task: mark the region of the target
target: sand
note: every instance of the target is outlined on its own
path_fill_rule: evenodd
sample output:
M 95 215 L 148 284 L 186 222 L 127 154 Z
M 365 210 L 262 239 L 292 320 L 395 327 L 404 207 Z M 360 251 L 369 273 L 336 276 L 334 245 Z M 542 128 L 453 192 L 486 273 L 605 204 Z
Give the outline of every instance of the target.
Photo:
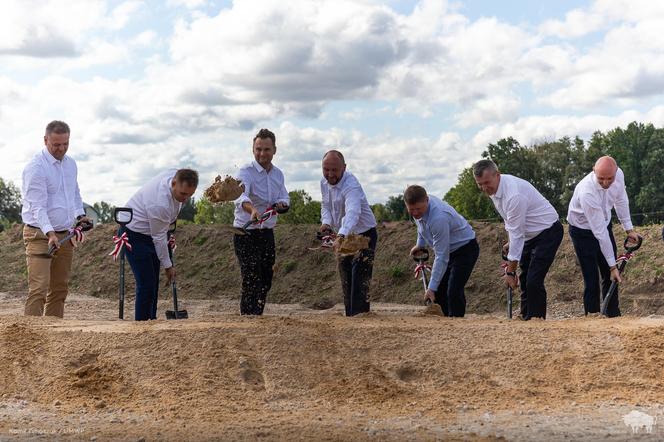
M 354 318 L 342 317 L 342 305 L 316 311 L 297 305 L 269 305 L 261 318 L 239 317 L 234 301 L 189 301 L 184 304 L 192 319 L 176 321 L 157 320 L 144 323 L 117 320 L 116 302 L 83 296 L 69 297 L 65 319 L 22 317 L 22 296 L 0 294 L 3 307 L 0 317 L 0 440 L 219 440 L 533 440 L 625 440 L 634 437 L 622 418 L 634 409 L 660 419 L 664 413 L 664 317 L 583 318 L 511 322 L 497 315 L 475 315 L 453 319 L 421 314 L 423 307 L 375 303 L 373 313 Z M 650 434 L 641 429 L 640 440 L 661 440 L 664 429 L 655 425 Z M 161 318 L 168 304 L 159 305 Z

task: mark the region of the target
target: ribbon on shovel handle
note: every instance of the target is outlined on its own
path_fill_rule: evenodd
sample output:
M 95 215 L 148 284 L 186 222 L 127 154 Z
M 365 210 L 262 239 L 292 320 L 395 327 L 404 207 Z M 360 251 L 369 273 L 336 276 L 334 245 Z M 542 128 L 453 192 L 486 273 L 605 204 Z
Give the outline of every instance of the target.
M 127 250 L 132 251 L 132 247 L 128 239 L 127 232 L 123 232 L 120 236 L 114 235 L 113 237 L 114 247 L 113 251 L 108 256 L 112 256 L 114 261 L 116 261 L 123 247 L 126 247 Z
M 169 237 L 168 242 L 168 247 L 173 251 L 175 251 L 177 247 L 175 236 L 176 235 L 171 234 Z
M 423 262 L 417 265 L 414 271 L 414 277 L 415 279 L 419 279 L 423 271 L 427 271 L 431 272 L 432 268 L 431 266 Z

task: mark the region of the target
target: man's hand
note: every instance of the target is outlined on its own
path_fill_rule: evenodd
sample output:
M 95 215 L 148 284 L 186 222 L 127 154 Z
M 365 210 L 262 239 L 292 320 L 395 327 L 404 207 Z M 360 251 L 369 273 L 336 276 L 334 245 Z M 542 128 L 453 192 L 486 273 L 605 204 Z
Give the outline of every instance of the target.
M 48 244 L 49 248 L 53 248 L 54 250 L 58 250 L 60 247 L 59 240 L 57 236 L 54 231 L 50 231 L 46 234 L 48 238 Z
M 503 277 L 503 281 L 505 285 L 506 286 L 512 288 L 513 290 L 517 288 L 519 286 L 519 282 L 518 278 L 514 275 L 509 275 L 505 274 Z
M 411 255 L 409 256 L 414 256 L 418 251 L 425 250 L 424 248 L 417 245 L 414 245 L 416 246 L 412 247 L 409 254 Z
M 91 230 L 93 227 L 93 220 L 87 216 L 83 216 L 77 219 L 77 223 L 76 225 L 81 227 L 81 230 L 86 231 Z
M 611 281 L 615 281 L 618 283 L 622 283 L 622 278 L 616 266 L 613 266 L 610 270 L 610 277 Z
M 424 296 L 425 303 L 428 298 L 431 302 L 431 303 L 435 303 L 435 294 L 433 290 L 429 289 L 427 289 Z
M 248 202 L 244 202 L 243 204 L 242 202 L 242 209 L 246 212 L 250 214 L 250 219 L 255 220 L 256 220 L 260 219 L 261 214 L 255 208 L 252 203 Z
M 287 211 L 289 209 L 289 205 L 284 202 L 279 202 L 274 205 L 275 209 L 278 213 Z
M 322 224 L 319 229 L 320 232 L 323 233 L 327 234 L 332 233 L 333 230 L 332 229 L 330 225 L 326 224 Z
M 637 244 L 639 240 L 640 236 L 635 230 L 630 230 L 626 232 L 629 239 L 629 242 L 633 244 Z
M 172 266 L 172 267 L 164 269 L 165 274 L 167 278 L 167 283 L 170 284 L 175 281 L 176 273 L 174 266 Z

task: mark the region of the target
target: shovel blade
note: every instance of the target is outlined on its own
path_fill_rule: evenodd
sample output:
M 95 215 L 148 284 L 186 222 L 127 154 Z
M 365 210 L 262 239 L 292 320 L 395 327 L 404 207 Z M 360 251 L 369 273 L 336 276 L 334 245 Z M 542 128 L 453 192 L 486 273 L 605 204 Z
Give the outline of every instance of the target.
M 176 319 L 188 319 L 188 314 L 187 310 L 179 310 L 177 311 L 167 310 L 165 314 L 166 314 L 166 318 L 167 320 Z

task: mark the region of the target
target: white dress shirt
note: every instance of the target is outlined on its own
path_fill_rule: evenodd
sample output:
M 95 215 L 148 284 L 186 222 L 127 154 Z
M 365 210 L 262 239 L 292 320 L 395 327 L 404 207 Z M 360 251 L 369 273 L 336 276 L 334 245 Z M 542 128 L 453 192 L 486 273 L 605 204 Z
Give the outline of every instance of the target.
M 244 191 L 240 197 L 235 200 L 234 223 L 234 227 L 242 227 L 251 219 L 251 215 L 242 208 L 243 202 L 250 202 L 259 213 L 263 213 L 267 208 L 277 203 L 284 203 L 290 206 L 290 199 L 286 188 L 283 174 L 281 170 L 273 165 L 268 173 L 258 162 L 254 161 L 246 165 L 241 168 L 237 177 L 244 185 Z M 247 228 L 249 229 L 264 228 L 274 228 L 277 221 L 277 216 L 273 216 L 260 225 L 255 223 Z
M 509 239 L 508 261 L 520 261 L 525 241 L 532 239 L 545 230 L 551 227 L 560 218 L 553 207 L 539 192 L 532 184 L 520 178 L 506 174 L 501 174 L 498 188 L 495 194 L 490 196 L 497 210 L 503 219 Z
M 582 179 L 577 185 L 569 205 L 567 219 L 569 224 L 575 227 L 592 231 L 599 243 L 601 251 L 609 266 L 614 266 L 616 262 L 613 248 L 607 228 L 611 219 L 611 209 L 614 208 L 624 229 L 629 230 L 633 229 L 629 209 L 629 202 L 625 186 L 623 171 L 618 167 L 615 179 L 608 189 L 603 189 L 597 181 L 595 174 L 591 172 Z
M 126 227 L 133 231 L 152 237 L 157 255 L 163 268 L 171 268 L 172 264 L 168 251 L 168 243 L 167 232 L 170 226 L 176 219 L 183 204 L 174 199 L 171 190 L 171 183 L 178 169 L 169 169 L 152 179 L 141 188 L 131 197 L 125 206 L 133 209 L 133 219 Z
M 356 234 L 363 233 L 377 225 L 375 217 L 370 207 L 365 194 L 358 180 L 350 172 L 345 171 L 340 181 L 335 185 L 330 185 L 324 177 L 320 182 L 322 195 L 321 216 L 322 224 L 328 224 L 341 235 Z
M 23 170 L 22 179 L 22 222 L 40 228 L 45 235 L 50 231 L 63 231 L 72 227 L 77 216 L 85 215 L 77 179 L 77 167 L 75 161 L 70 157 L 65 155 L 62 160 L 56 160 L 45 147 L 40 153 L 36 154 Z

